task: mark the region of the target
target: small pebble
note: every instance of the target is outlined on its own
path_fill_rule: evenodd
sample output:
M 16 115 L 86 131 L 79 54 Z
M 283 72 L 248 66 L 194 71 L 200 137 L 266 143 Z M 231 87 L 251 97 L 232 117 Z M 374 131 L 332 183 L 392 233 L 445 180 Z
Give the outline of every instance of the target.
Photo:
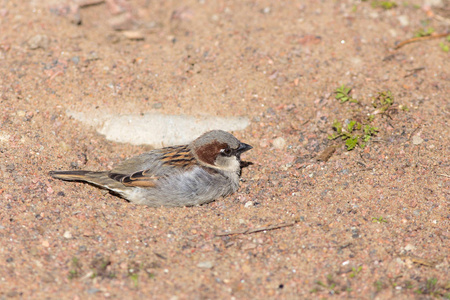
M 283 171 L 287 171 L 291 166 L 291 164 L 285 164 L 286 165 L 283 165 L 279 168 Z
M 155 103 L 151 106 L 155 109 L 159 109 L 162 108 L 162 103 L 158 102 L 156 103 Z
M 257 246 L 256 244 L 249 242 L 245 243 L 244 243 L 241 248 L 243 250 L 251 250 L 256 248 Z
M 212 14 L 211 21 L 215 22 L 219 21 L 219 16 L 216 14 L 214 14 L 213 16 Z
M 71 2 L 69 5 L 69 10 L 66 17 L 70 20 L 70 22 L 76 25 L 81 25 L 82 21 L 80 11 L 80 7 L 77 3 Z
M 260 141 L 260 147 L 263 148 L 267 148 L 269 146 L 269 142 L 268 141 L 263 139 L 263 140 Z
M 210 269 L 214 266 L 213 263 L 214 262 L 209 261 L 205 261 L 203 262 L 199 262 L 197 265 L 197 267 L 205 269 Z
M 97 60 L 100 59 L 97 53 L 98 52 L 92 51 L 90 51 L 87 55 L 86 60 L 91 61 Z
M 407 244 L 404 248 L 405 251 L 412 251 L 416 249 L 416 248 L 415 246 L 411 244 Z
M 132 40 L 144 40 L 145 37 L 144 36 L 141 32 L 137 31 L 123 31 L 122 33 L 127 39 Z
M 80 61 L 80 57 L 79 56 L 75 56 L 71 58 L 72 62 L 77 65 L 78 65 L 78 64 Z
M 412 141 L 414 145 L 419 145 L 424 141 L 420 136 L 416 135 L 414 136 L 413 137 Z
M 90 288 L 92 289 L 88 289 L 87 292 L 89 294 L 94 294 L 100 292 L 100 290 L 96 288 Z
M 279 137 L 273 140 L 273 144 L 274 148 L 281 150 L 282 149 L 285 147 L 286 143 L 285 139 L 283 137 Z
M 404 15 L 401 15 L 397 17 L 397 18 L 399 22 L 402 27 L 405 27 L 409 25 L 409 21 L 408 16 Z
M 71 239 L 73 237 L 71 233 L 69 231 L 65 231 L 63 235 L 63 237 L 67 239 Z
M 349 174 L 349 170 L 348 169 L 344 169 L 340 171 L 339 172 L 339 173 L 345 175 Z
M 29 49 L 34 50 L 38 49 L 39 48 L 45 49 L 47 48 L 49 44 L 49 40 L 47 36 L 38 34 L 30 38 L 27 43 L 28 43 Z
M 377 12 L 373 11 L 369 13 L 369 17 L 373 19 L 377 19 L 379 18 L 379 14 Z
M 252 207 L 254 205 L 252 201 L 247 201 L 244 206 L 246 208 Z
M 122 14 L 114 16 L 113 17 L 109 19 L 109 24 L 114 30 L 119 31 L 126 30 L 130 30 L 133 26 L 133 16 L 129 13 L 122 13 Z

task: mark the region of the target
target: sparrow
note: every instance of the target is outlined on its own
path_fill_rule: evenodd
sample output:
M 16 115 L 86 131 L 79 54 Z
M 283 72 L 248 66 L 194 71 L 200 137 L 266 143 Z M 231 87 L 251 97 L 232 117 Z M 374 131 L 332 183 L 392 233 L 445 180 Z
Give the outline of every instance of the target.
M 253 148 L 249 145 L 241 142 L 230 133 L 220 130 L 214 130 L 205 133 L 187 145 L 174 146 L 153 150 L 126 160 L 110 171 L 98 172 L 84 170 L 68 171 L 52 171 L 48 174 L 54 178 L 69 181 L 77 181 L 89 183 L 95 186 L 106 189 L 113 193 L 122 197 L 133 203 L 146 205 L 154 207 L 165 206 L 173 207 L 182 206 L 193 206 L 208 203 L 231 194 L 238 190 L 241 171 L 241 154 Z

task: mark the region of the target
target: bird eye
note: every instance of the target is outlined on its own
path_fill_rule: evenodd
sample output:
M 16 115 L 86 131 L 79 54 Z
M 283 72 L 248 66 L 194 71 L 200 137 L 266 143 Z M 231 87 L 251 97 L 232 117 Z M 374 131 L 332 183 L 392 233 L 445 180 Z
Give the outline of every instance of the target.
M 233 151 L 229 148 L 224 148 L 226 149 L 221 149 L 220 151 L 223 155 L 227 156 L 231 156 L 232 152 Z

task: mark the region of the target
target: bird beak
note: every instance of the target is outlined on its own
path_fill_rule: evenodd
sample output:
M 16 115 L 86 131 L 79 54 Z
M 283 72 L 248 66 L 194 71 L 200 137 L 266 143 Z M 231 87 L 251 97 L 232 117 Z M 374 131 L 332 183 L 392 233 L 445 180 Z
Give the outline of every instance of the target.
M 253 148 L 253 147 L 249 145 L 244 143 L 240 143 L 239 148 L 238 146 L 237 153 L 239 153 L 240 154 L 249 150 Z

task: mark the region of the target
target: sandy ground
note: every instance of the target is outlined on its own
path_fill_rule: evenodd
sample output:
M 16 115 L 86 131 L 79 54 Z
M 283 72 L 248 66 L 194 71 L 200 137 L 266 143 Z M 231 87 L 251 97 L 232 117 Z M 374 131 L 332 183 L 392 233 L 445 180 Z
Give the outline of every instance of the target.
M 418 299 L 450 297 L 449 123 L 450 59 L 439 43 L 450 45 L 444 38 L 415 42 L 394 51 L 395 44 L 413 36 L 417 30 L 432 28 L 439 34 L 449 29 L 448 1 L 435 8 L 418 1 L 405 2 L 390 10 L 372 6 L 371 1 L 142 1 L 119 2 L 128 16 L 124 21 L 103 3 L 80 8 L 81 26 L 74 23 L 76 15 L 68 13 L 62 1 L 0 1 L 0 298 L 79 299 L 98 298 L 211 299 L 312 298 Z M 56 169 L 108 170 L 124 158 L 149 150 L 149 146 L 134 146 L 112 142 L 65 114 L 69 109 L 77 111 L 100 110 L 109 113 L 151 113 L 229 116 L 247 116 L 251 121 L 249 128 L 234 135 L 255 148 L 242 157 L 253 164 L 243 170 L 241 188 L 236 194 L 201 207 L 181 208 L 153 208 L 137 206 L 88 185 L 51 180 L 47 172 Z M 364 149 L 346 150 L 341 140 L 329 141 L 334 119 L 347 120 L 372 109 L 372 97 L 389 89 L 396 100 L 387 113 L 377 114 L 373 122 L 380 130 Z M 353 89 L 351 95 L 363 104 L 338 103 L 333 92 L 342 84 Z M 318 154 L 333 144 L 338 148 L 327 161 L 317 161 Z M 110 23 L 121 25 L 132 32 L 116 32 Z M 128 39 L 133 33 L 139 40 Z

